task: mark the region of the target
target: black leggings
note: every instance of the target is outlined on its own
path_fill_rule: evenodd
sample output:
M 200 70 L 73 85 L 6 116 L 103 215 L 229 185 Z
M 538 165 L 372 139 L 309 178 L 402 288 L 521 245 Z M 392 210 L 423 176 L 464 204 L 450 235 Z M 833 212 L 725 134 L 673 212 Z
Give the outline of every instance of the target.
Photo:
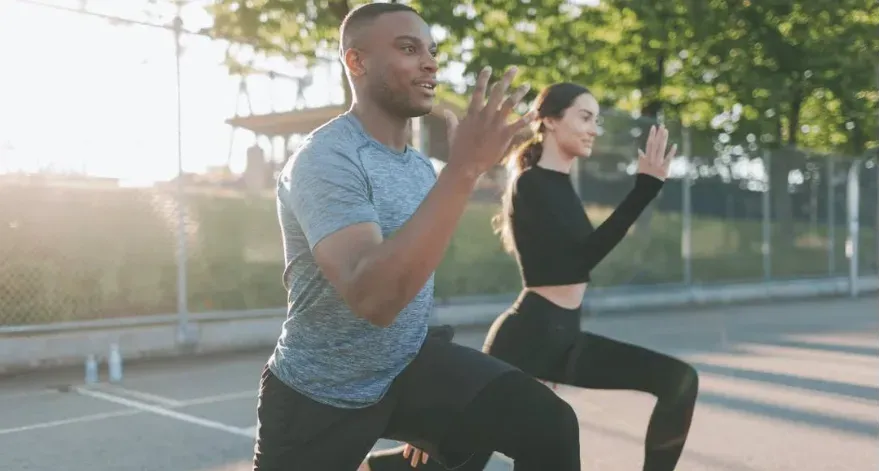
M 496 320 L 487 335 L 484 351 L 521 369 L 535 378 L 588 389 L 633 390 L 652 394 L 658 399 L 649 421 L 645 442 L 644 471 L 673 471 L 680 458 L 691 424 L 699 383 L 696 370 L 682 361 L 651 350 L 580 330 L 580 310 L 563 308 L 532 292 L 527 292 L 515 305 Z M 372 471 L 392 471 L 413 469 L 401 455 L 403 446 L 373 455 L 369 461 Z M 482 471 L 494 450 L 486 450 L 476 454 L 456 471 Z M 417 468 L 425 471 L 444 470 L 442 466 L 431 460 L 425 465 Z

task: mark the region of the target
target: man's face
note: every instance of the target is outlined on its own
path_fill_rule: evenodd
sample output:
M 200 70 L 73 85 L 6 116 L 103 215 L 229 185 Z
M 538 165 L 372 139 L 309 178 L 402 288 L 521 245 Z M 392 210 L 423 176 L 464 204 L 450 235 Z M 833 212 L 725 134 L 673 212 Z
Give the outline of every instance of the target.
M 410 12 L 395 12 L 383 15 L 376 19 L 367 33 L 363 46 L 365 56 L 366 88 L 372 100 L 394 115 L 408 118 L 425 115 L 430 112 L 433 106 L 435 93 L 435 78 L 438 68 L 435 58 L 436 45 L 431 36 L 429 27 L 422 18 Z

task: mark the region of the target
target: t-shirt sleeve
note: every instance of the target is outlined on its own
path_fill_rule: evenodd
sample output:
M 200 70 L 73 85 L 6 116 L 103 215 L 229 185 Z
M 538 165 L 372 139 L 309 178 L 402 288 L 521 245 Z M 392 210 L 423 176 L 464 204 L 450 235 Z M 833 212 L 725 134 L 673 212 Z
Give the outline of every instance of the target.
M 282 185 L 280 189 L 280 198 L 283 208 L 291 212 L 303 231 L 312 251 L 321 240 L 332 234 L 351 225 L 368 222 L 379 224 L 379 219 L 375 208 L 371 200 L 370 185 L 366 175 L 357 164 L 355 159 L 336 150 L 321 150 L 308 149 L 297 156 L 288 173 L 282 176 Z

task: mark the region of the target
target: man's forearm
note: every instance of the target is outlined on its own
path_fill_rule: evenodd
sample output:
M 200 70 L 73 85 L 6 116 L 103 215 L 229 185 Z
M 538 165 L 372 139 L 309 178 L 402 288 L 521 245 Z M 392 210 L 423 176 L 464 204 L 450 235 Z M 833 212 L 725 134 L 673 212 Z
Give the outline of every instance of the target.
M 441 262 L 471 195 L 476 179 L 463 172 L 446 167 L 441 172 L 435 184 L 417 210 L 395 235 L 369 251 L 357 264 L 352 277 L 351 292 L 360 305 L 359 311 L 372 323 L 384 326 L 391 324 L 400 311 L 415 297 Z

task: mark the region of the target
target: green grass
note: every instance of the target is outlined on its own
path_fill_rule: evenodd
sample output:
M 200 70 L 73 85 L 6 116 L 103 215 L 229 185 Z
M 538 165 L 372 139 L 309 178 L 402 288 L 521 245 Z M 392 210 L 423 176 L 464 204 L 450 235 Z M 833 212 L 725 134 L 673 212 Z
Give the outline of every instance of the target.
M 0 196 L 0 325 L 37 323 L 169 313 L 176 311 L 176 204 L 173 195 L 162 190 L 57 188 L 2 186 Z M 282 249 L 274 201 L 270 195 L 252 196 L 194 193 L 187 194 L 188 303 L 191 311 L 252 309 L 282 306 L 287 302 L 282 286 Z M 472 203 L 463 216 L 452 244 L 436 274 L 436 293 L 439 298 L 518 292 L 521 285 L 513 258 L 504 252 L 489 223 L 498 206 L 494 204 Z M 593 272 L 594 285 L 681 283 L 684 279 L 681 252 L 682 214 L 647 211 L 620 245 Z M 762 279 L 761 223 L 694 217 L 693 222 L 693 280 L 703 283 Z M 773 277 L 827 275 L 826 225 L 813 232 L 807 225 L 796 223 L 790 241 L 776 227 L 773 231 L 772 262 Z M 878 257 L 878 235 L 865 229 L 861 239 L 863 268 Z M 843 254 L 845 228 L 837 228 L 837 272 L 845 275 L 848 266 Z M 609 208 L 587 207 L 594 224 L 598 224 L 611 212 Z
M 514 260 L 504 253 L 488 222 L 498 209 L 497 204 L 471 204 L 464 216 L 451 248 L 438 272 L 438 293 L 440 297 L 514 292 L 521 288 Z M 593 272 L 593 285 L 598 286 L 611 286 L 629 283 L 639 284 L 681 283 L 684 279 L 682 251 L 682 213 L 647 211 L 624 239 Z M 757 280 L 763 278 L 762 227 L 761 222 L 692 217 L 692 277 L 695 282 L 706 283 Z M 771 248 L 772 278 L 779 278 L 828 275 L 827 229 L 824 225 L 813 232 L 806 223 L 794 223 L 792 238 L 788 238 L 777 224 L 773 223 Z M 878 259 L 878 237 L 867 228 L 861 234 L 862 262 Z M 847 261 L 844 255 L 844 227 L 837 227 L 836 273 L 847 273 Z M 597 226 L 611 213 L 612 209 L 588 206 L 585 210 Z

